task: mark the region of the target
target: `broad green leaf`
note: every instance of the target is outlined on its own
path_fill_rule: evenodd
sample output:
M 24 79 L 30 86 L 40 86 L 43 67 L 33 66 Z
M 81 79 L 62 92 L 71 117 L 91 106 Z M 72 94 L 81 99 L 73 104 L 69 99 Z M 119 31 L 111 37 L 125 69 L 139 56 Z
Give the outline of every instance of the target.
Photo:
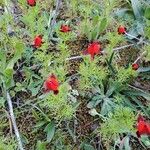
M 140 73 L 146 72 L 150 72 L 150 67 L 140 67 L 137 71 Z
M 99 34 L 96 29 L 96 28 L 95 26 L 91 33 L 91 40 L 96 40 L 97 38 L 97 34 Z
M 7 88 L 9 88 L 14 85 L 13 76 L 14 69 L 13 71 L 14 64 L 18 61 L 18 59 L 22 58 L 21 57 L 22 52 L 23 53 L 24 48 L 24 44 L 20 42 L 15 42 L 14 44 L 15 52 L 14 57 L 10 59 L 10 60 L 7 65 L 6 70 L 5 68 L 4 74 L 6 78 L 5 81 L 6 79 L 6 84 Z
M 46 126 L 44 130 L 47 134 L 47 142 L 51 142 L 52 139 L 55 133 L 55 125 L 53 121 L 51 122 Z
M 135 16 L 137 20 L 141 20 L 142 15 L 143 17 L 142 10 L 142 5 L 140 1 L 141 0 L 131 0 L 132 8 Z
M 109 97 L 114 93 L 117 88 L 117 86 L 115 86 L 115 84 L 111 86 L 110 86 L 105 95 L 108 97 Z
M 23 43 L 19 41 L 20 42 L 16 42 L 14 48 L 15 48 L 15 52 L 14 57 L 15 61 L 16 61 L 21 58 L 21 56 L 25 49 L 25 45 Z
M 99 29 L 99 33 L 101 33 L 106 29 L 107 25 L 107 18 L 103 18 L 101 21 Z
M 96 15 L 98 16 L 94 16 L 93 19 L 93 26 L 96 26 L 98 23 L 100 19 L 100 16 Z
M 142 136 L 141 137 L 141 141 L 143 142 L 146 147 L 147 145 L 147 148 L 150 148 L 150 138 L 149 140 L 148 136 L 144 135 Z
M 114 106 L 113 99 L 111 98 L 105 98 L 104 101 L 103 105 L 102 103 L 101 111 L 101 115 L 106 116 L 104 115 L 108 115 L 108 113 L 112 112 Z
M 13 70 L 14 65 L 15 63 L 15 59 L 13 57 L 9 62 L 6 68 L 6 72 L 8 70 Z
M 4 106 L 6 99 L 5 101 L 4 97 L 0 97 L 0 108 L 3 107 L 5 107 L 5 104 Z
M 87 104 L 87 108 L 95 108 L 98 104 L 102 102 L 102 99 L 100 99 L 95 101 L 91 101 Z
M 144 13 L 145 18 L 150 19 L 150 7 L 147 7 L 145 11 L 145 15 Z
M 46 143 L 44 142 L 38 141 L 37 143 L 36 150 L 46 150 Z
M 148 115 L 148 114 L 142 102 L 140 101 L 135 97 L 131 97 L 134 102 L 138 105 L 138 111 L 140 107 L 142 111 L 147 115 Z M 136 107 L 136 106 L 135 105 L 135 107 Z
M 116 16 L 121 17 L 119 18 L 126 16 L 124 15 L 128 15 L 126 14 L 131 10 L 126 8 L 120 8 L 122 9 L 118 9 L 114 12 Z
M 95 150 L 93 146 L 89 144 L 84 144 L 84 150 Z
M 40 121 L 39 123 L 38 121 L 34 127 L 35 128 L 40 128 L 47 122 L 45 121 Z
M 125 92 L 131 95 L 137 96 L 141 96 L 147 100 L 150 101 L 150 94 L 143 91 L 143 92 L 139 90 L 135 91 Z
M 10 88 L 10 87 L 14 86 L 13 73 L 14 72 L 13 68 L 6 68 L 6 71 L 5 69 L 4 74 L 5 78 L 6 88 Z

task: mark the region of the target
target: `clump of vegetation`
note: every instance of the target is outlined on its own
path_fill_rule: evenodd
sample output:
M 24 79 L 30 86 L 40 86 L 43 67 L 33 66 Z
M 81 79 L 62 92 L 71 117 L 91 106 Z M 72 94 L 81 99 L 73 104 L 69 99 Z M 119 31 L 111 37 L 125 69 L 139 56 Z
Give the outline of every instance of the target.
M 15 141 L 13 140 L 9 140 L 3 137 L 0 138 L 1 139 L 0 142 L 0 150 L 5 150 L 5 149 L 9 150 L 13 150 L 17 148 L 17 145 Z
M 0 64 L 0 130 L 1 136 L 0 149 L 4 149 L 12 150 L 19 149 L 21 150 L 26 149 L 47 150 L 45 149 L 69 150 L 84 149 L 82 150 L 111 149 L 136 149 L 134 142 L 142 149 L 149 148 L 150 123 L 149 125 L 150 103 L 149 83 L 150 64 L 150 9 L 148 1 L 144 0 L 103 0 L 99 1 L 87 0 L 67 0 L 63 1 L 57 0 L 48 1 L 36 0 L 19 0 L 18 2 L 7 0 L 0 0 Z M 16 139 L 7 137 L 14 134 Z
M 107 69 L 99 65 L 98 64 L 98 59 L 96 59 L 93 61 L 91 63 L 89 58 L 85 58 L 81 65 L 80 64 L 79 73 L 81 77 L 80 80 L 80 85 L 81 89 L 87 89 L 92 88 L 94 87 L 102 84 L 102 80 L 103 82 L 106 78 L 108 74 L 107 71 L 108 73 Z
M 104 139 L 108 141 L 115 140 L 119 138 L 119 136 L 124 134 L 124 133 L 128 134 L 135 133 L 135 129 L 134 127 L 136 122 L 135 115 L 131 109 L 124 107 L 119 107 L 117 108 L 116 108 L 114 112 L 109 114 L 109 117 L 106 122 L 102 123 L 101 125 L 100 132 L 103 136 Z
M 63 119 L 63 120 L 67 119 L 71 119 L 73 117 L 76 107 L 77 104 L 72 104 L 70 100 L 69 102 L 69 96 L 68 98 L 69 94 L 68 96 L 70 86 L 67 84 L 62 84 L 59 89 L 59 91 L 60 91 L 58 95 L 48 94 L 44 99 L 44 100 L 43 104 L 41 104 L 44 109 L 46 109 L 50 110 L 51 114 L 49 114 L 57 120 L 59 120 Z M 65 93 L 67 94 L 64 94 Z

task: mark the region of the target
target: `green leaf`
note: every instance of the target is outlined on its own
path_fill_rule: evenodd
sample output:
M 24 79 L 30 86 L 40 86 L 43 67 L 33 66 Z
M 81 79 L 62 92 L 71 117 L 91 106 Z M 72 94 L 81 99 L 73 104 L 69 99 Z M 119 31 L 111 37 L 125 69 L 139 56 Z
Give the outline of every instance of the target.
M 135 91 L 127 91 L 126 93 L 130 95 L 139 96 L 141 96 L 147 100 L 150 101 L 150 94 L 143 91 L 143 92 L 139 90 Z
M 84 150 L 95 150 L 93 146 L 88 144 L 84 144 Z
M 103 105 L 102 103 L 101 111 L 101 115 L 106 116 L 104 115 L 108 115 L 108 113 L 112 112 L 114 105 L 113 99 L 111 98 L 105 98 L 104 101 Z
M 144 14 L 145 18 L 150 19 L 150 7 L 147 7 Z
M 1 70 L 0 70 L 3 74 L 3 70 L 5 69 L 6 63 L 6 57 L 5 53 L 1 50 L 0 51 L 0 62 Z
M 131 0 L 132 8 L 135 16 L 137 20 L 141 20 L 142 15 L 143 17 L 142 10 L 142 6 L 140 0 Z
M 146 72 L 150 72 L 150 67 L 140 67 L 137 71 L 140 73 Z
M 37 143 L 36 150 L 46 150 L 46 143 L 44 142 L 38 141 Z
M 119 9 L 119 8 L 113 13 L 116 13 L 114 14 L 120 18 L 125 17 L 123 16 L 127 15 L 130 10 L 131 9 L 123 8 Z
M 90 101 L 87 105 L 87 108 L 95 108 L 98 104 L 102 102 L 103 99 L 99 98 L 100 99 Z
M 47 134 L 47 142 L 51 142 L 52 139 L 55 133 L 55 125 L 53 121 L 51 122 L 46 126 L 44 130 Z
M 6 99 L 5 101 L 4 97 L 0 97 L 0 108 L 3 107 L 5 107 L 5 104 L 4 106 Z
M 115 86 L 115 84 L 111 86 L 110 86 L 105 95 L 108 97 L 109 97 L 114 93 L 117 88 L 117 86 Z
M 40 121 L 39 123 L 38 121 L 34 127 L 35 128 L 40 128 L 47 122 L 45 121 Z
M 19 42 L 16 42 L 14 47 L 15 49 L 15 54 L 13 59 L 15 59 L 15 61 L 16 61 L 21 58 L 22 53 L 24 52 L 25 46 L 22 42 L 18 41 Z
M 97 35 L 100 34 L 96 31 L 98 30 L 95 30 L 95 26 L 91 33 L 91 40 L 96 40 L 97 39 Z
M 14 72 L 13 68 L 6 68 L 4 74 L 5 78 L 6 88 L 10 88 L 10 87 L 14 86 L 13 73 Z
M 100 19 L 100 16 L 97 15 L 93 17 L 93 26 L 96 26 Z
M 110 57 L 108 61 L 108 59 L 106 59 L 106 64 L 107 62 L 108 67 L 114 76 L 115 72 L 113 65 L 112 67 L 112 62 L 114 54 L 114 52 L 113 52 Z
M 99 35 L 101 33 L 106 29 L 107 25 L 107 18 L 103 18 L 100 24 L 99 31 Z
M 142 136 L 141 137 L 141 141 L 143 142 L 146 147 L 147 145 L 147 148 L 150 148 L 150 138 L 149 140 L 148 136 L 144 135 Z
M 138 111 L 140 107 L 142 111 L 147 115 L 148 115 L 148 113 L 144 106 L 142 102 L 141 102 L 135 97 L 132 98 L 132 99 L 138 106 Z

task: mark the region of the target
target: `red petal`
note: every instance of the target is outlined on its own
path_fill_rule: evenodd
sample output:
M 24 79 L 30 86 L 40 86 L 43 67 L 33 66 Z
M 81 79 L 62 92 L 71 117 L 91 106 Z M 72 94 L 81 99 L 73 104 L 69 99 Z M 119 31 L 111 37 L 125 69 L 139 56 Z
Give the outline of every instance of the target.
M 44 87 L 45 91 L 58 91 L 59 83 L 55 75 L 53 74 L 51 75 L 50 75 L 44 83 Z
M 33 6 L 37 5 L 36 4 L 36 0 L 27 0 L 28 5 Z
M 41 37 L 43 36 L 38 35 L 40 36 L 36 36 L 34 40 L 34 47 L 39 48 L 37 47 L 41 47 L 43 42 L 42 43 L 42 38 Z
M 140 66 L 136 63 L 134 63 L 133 65 L 132 63 L 132 68 L 133 70 L 137 70 L 139 67 Z
M 95 55 L 100 54 L 101 49 L 101 45 L 97 42 L 92 42 L 94 43 L 90 43 L 88 46 L 88 50 L 87 48 L 88 54 L 92 55 L 91 56 L 91 60 L 93 60 Z
M 145 134 L 146 130 L 146 125 L 144 121 L 140 121 L 137 126 L 138 131 L 139 135 Z
M 118 29 L 118 34 L 125 34 L 126 32 L 126 28 L 123 26 L 119 26 Z
M 138 129 L 137 133 L 138 131 L 138 135 L 150 135 L 150 124 L 144 121 L 140 121 L 137 126 L 137 131 Z
M 63 32 L 67 32 L 71 31 L 71 28 L 67 25 L 61 25 L 60 31 Z

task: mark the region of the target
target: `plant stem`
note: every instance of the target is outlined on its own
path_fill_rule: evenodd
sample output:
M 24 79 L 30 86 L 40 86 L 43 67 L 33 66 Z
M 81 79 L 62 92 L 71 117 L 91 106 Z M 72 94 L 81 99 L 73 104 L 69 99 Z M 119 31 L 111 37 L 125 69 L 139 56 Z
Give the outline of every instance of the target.
M 16 122 L 15 116 L 14 115 L 12 103 L 11 98 L 9 92 L 6 92 L 6 96 L 9 109 L 9 111 L 10 115 L 14 130 L 15 134 L 17 138 L 18 144 L 20 150 L 24 150 L 21 140 L 18 128 Z

